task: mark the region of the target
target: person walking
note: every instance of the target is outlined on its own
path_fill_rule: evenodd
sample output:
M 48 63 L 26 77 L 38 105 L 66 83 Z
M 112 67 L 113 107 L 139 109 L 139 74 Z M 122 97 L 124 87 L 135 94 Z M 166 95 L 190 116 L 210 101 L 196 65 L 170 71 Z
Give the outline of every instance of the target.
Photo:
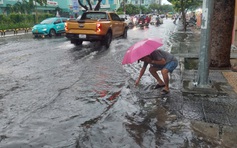
M 174 20 L 173 22 L 175 25 L 178 18 L 178 15 L 176 14 L 174 16 Z
M 166 51 L 165 51 L 161 49 L 157 49 L 150 54 L 139 59 L 138 61 L 143 61 L 143 67 L 141 68 L 139 76 L 135 82 L 136 87 L 139 83 L 141 78 L 145 72 L 145 71 L 149 63 L 150 65 L 149 72 L 150 72 L 152 76 L 156 79 L 157 83 L 157 84 L 155 87 L 155 89 L 159 88 L 163 88 L 161 92 L 161 94 L 167 94 L 170 92 L 169 87 L 169 78 L 168 73 L 172 73 L 174 69 L 178 66 L 178 61 L 175 57 L 175 56 Z M 161 71 L 161 75 L 162 73 L 163 80 L 160 78 L 157 72 L 157 71 Z

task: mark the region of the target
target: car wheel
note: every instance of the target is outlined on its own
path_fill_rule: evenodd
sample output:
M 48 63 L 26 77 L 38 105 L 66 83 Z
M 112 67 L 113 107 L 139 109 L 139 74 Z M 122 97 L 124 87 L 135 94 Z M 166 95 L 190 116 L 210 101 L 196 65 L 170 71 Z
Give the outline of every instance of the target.
M 128 29 L 126 28 L 124 29 L 123 38 L 127 39 L 125 38 L 127 38 L 127 33 Z
M 112 36 L 111 32 L 108 32 L 105 37 L 104 44 L 106 48 L 110 48 L 109 47 L 112 40 Z
M 49 36 L 52 37 L 52 36 L 56 36 L 56 31 L 53 29 L 52 28 L 49 32 Z

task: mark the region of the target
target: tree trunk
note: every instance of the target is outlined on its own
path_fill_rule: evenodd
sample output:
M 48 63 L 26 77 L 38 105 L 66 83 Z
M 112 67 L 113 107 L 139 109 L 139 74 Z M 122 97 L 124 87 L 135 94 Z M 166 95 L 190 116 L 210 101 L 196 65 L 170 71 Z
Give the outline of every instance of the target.
M 85 9 L 87 12 L 88 8 L 85 4 L 84 6 L 80 0 L 78 0 L 79 5 Z
M 235 2 L 235 0 L 215 0 L 214 3 L 213 17 L 211 21 L 211 37 L 210 41 L 211 49 L 210 67 L 217 68 L 221 68 L 230 67 L 230 56 L 232 37 L 232 31 L 234 23 Z
M 95 11 L 99 11 L 102 0 L 98 0 L 98 1 L 94 9 Z
M 90 10 L 94 10 L 92 8 L 91 2 L 90 4 L 90 0 L 86 0 L 89 6 Z
M 184 2 L 185 1 L 181 0 L 181 7 L 182 19 L 183 27 L 184 27 L 183 29 L 186 33 L 187 28 L 186 23 L 186 16 L 185 9 Z

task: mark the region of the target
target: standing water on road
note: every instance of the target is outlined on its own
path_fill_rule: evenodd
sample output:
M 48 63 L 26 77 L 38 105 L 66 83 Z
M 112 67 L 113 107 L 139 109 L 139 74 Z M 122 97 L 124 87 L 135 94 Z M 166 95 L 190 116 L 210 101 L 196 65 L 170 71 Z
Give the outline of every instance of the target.
M 215 146 L 215 144 L 206 142 L 202 139 L 197 138 L 190 126 L 190 120 L 179 117 L 182 117 L 178 111 L 182 106 L 183 99 L 180 90 L 182 86 L 180 79 L 180 75 L 179 68 L 172 74 L 170 83 L 171 93 L 165 97 L 160 95 L 160 90 L 155 90 L 151 88 L 156 84 L 150 73 L 146 72 L 141 81 L 139 87 L 134 87 L 135 80 L 138 76 L 142 63 L 135 63 L 128 65 L 122 65 L 121 63 L 126 50 L 135 43 L 145 38 L 154 37 L 163 38 L 164 42 L 163 49 L 172 52 L 175 43 L 179 42 L 177 37 L 169 38 L 172 34 L 176 26 L 173 24 L 171 19 L 166 19 L 163 24 L 157 27 L 151 25 L 150 27 L 145 29 L 133 28 L 128 31 L 128 39 L 119 39 L 113 40 L 109 49 L 107 50 L 98 43 L 93 43 L 83 42 L 83 45 L 77 46 L 72 45 L 69 40 L 63 37 L 48 38 L 42 39 L 33 39 L 30 34 L 19 36 L 0 38 L 0 113 L 0 147 L 35 147 L 96 148 L 125 148 L 186 147 L 194 146 L 199 147 L 206 147 Z

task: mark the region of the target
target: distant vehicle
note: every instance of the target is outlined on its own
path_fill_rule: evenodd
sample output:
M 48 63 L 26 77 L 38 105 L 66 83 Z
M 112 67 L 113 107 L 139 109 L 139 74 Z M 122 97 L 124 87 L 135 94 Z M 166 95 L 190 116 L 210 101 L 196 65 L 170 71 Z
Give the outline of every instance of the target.
M 186 25 L 191 27 L 192 26 L 196 26 L 196 23 L 197 21 L 195 17 L 191 17 L 190 19 L 186 21 Z
M 153 15 L 151 20 L 150 23 L 151 25 L 155 25 L 163 24 L 163 18 L 159 17 L 156 16 L 158 15 Z M 159 19 L 158 21 L 156 20 Z M 158 23 L 159 24 L 157 24 L 157 23 Z
M 160 16 L 161 18 L 165 18 L 165 14 L 161 14 Z
M 68 19 L 69 18 L 61 17 L 51 17 L 53 18 L 48 18 L 44 20 L 38 24 L 33 26 L 32 31 L 32 35 L 33 33 L 34 37 L 41 36 L 41 37 L 48 36 L 50 37 L 55 36 L 58 34 L 66 33 L 65 32 L 65 23 Z
M 127 22 L 128 27 L 131 28 L 134 26 L 133 19 L 132 21 L 133 18 L 128 15 L 119 15 L 120 18 L 124 18 L 125 22 L 126 24 Z
M 174 13 L 172 12 L 168 12 L 167 14 L 168 18 L 172 18 L 172 17 Z

